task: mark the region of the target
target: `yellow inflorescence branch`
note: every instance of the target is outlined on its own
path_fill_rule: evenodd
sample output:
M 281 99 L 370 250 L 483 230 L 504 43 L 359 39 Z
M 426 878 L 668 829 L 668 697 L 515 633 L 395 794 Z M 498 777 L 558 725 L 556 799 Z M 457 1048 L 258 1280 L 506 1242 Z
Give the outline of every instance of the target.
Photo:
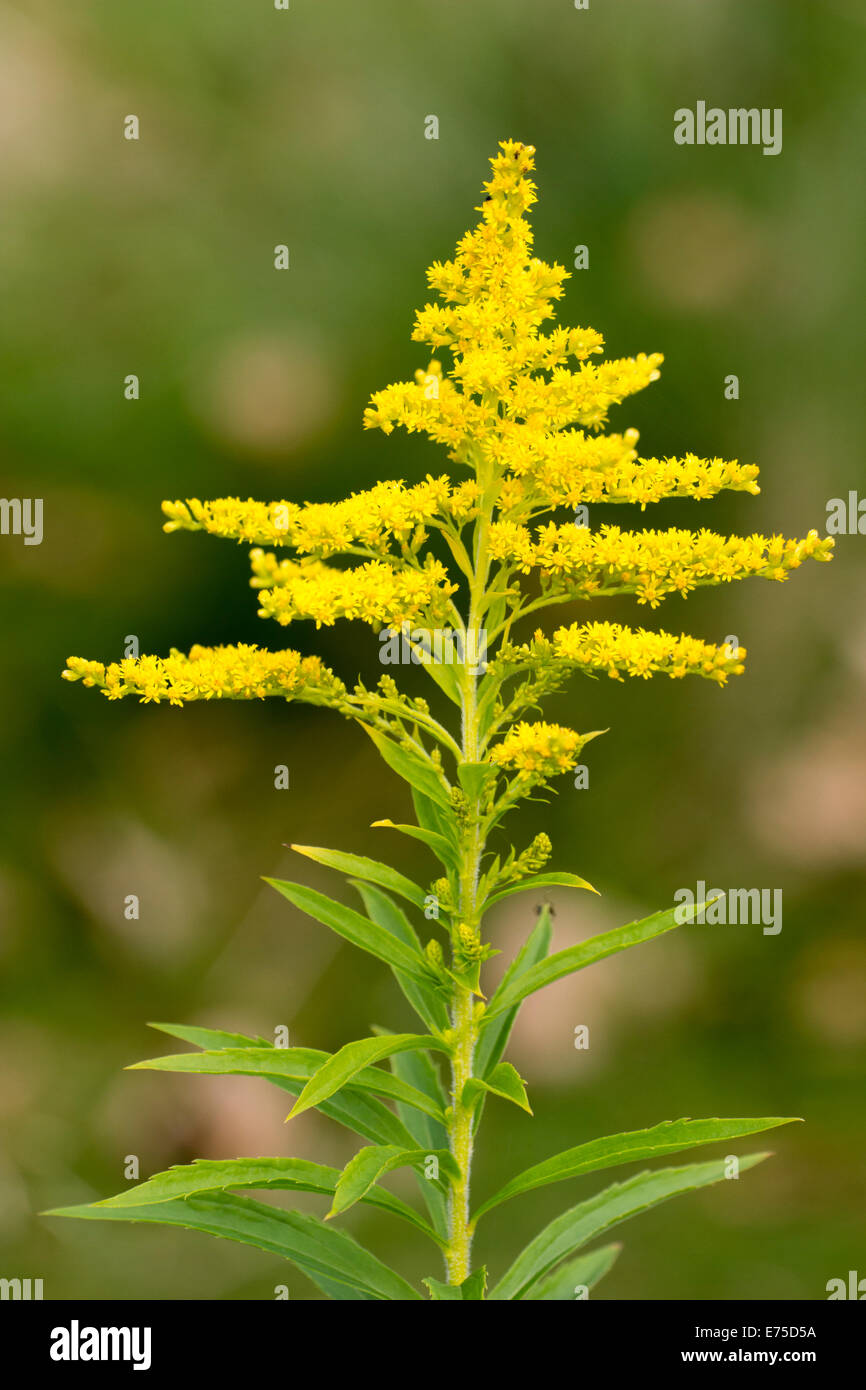
M 719 459 L 705 460 L 689 453 L 682 458 L 642 459 L 628 443 L 636 439 L 636 430 L 622 435 L 587 437 L 572 431 L 559 435 L 543 435 L 542 439 L 551 442 L 535 450 L 524 441 L 518 451 L 519 465 L 512 470 L 516 476 L 504 479 L 499 500 L 500 513 L 516 516 L 600 502 L 633 503 L 644 509 L 649 504 L 672 498 L 709 499 L 724 489 L 758 494 L 758 467 Z M 576 435 L 580 443 L 570 443 Z
M 515 368 L 512 381 L 506 380 L 514 363 L 509 356 L 509 371 L 496 358 L 495 349 L 488 349 L 484 357 L 473 357 L 471 374 L 460 358 L 432 394 L 420 372 L 421 381 L 395 383 L 374 394 L 364 416 L 365 428 L 379 428 L 389 435 L 397 425 L 411 432 L 425 432 L 431 440 L 447 445 L 456 458 L 466 440 L 489 456 L 494 456 L 503 437 L 507 438 L 514 423 L 531 423 L 535 435 L 577 424 L 598 430 L 605 423 L 609 409 L 658 379 L 662 354 L 584 364 L 576 371 L 557 366 L 549 373 L 518 373 Z
M 806 558 L 829 560 L 833 544 L 832 538 L 821 539 L 814 530 L 801 540 L 789 540 L 779 536 L 726 537 L 706 530 L 625 531 L 615 526 L 602 526 L 596 531 L 569 525 L 549 524 L 539 528 L 535 536 L 527 528 L 511 522 L 497 522 L 490 528 L 490 552 L 499 562 L 527 573 L 537 569 L 549 593 L 584 598 L 620 593 L 635 593 L 639 603 L 655 607 L 670 593 L 686 595 L 696 587 L 755 576 L 781 581 Z
M 559 479 L 570 485 L 575 481 L 606 478 L 614 469 L 633 464 L 637 457 L 638 431 L 630 429 L 621 434 L 588 434 L 582 430 L 547 431 L 536 425 L 508 422 L 500 428 L 496 441 L 489 447 L 489 453 L 494 462 L 516 478 L 525 479 L 525 487 L 531 494 L 534 479 L 545 480 L 550 487 Z
M 440 379 L 430 371 L 431 380 L 439 383 L 435 395 L 421 372 L 415 381 L 394 383 L 375 393 L 364 413 L 363 422 L 365 428 L 379 428 L 389 435 L 398 425 L 410 433 L 424 432 L 433 442 L 445 445 L 453 458 L 462 459 L 462 453 L 469 445 L 481 443 L 496 431 L 497 412 L 494 405 L 478 402 L 462 393 L 448 378 Z
M 505 770 L 515 772 L 521 777 L 536 783 L 545 781 L 572 768 L 582 748 L 595 734 L 581 735 L 576 731 L 561 725 L 540 721 L 536 722 L 520 722 L 512 726 L 500 741 L 490 749 L 490 761 Z
M 456 592 L 457 585 L 449 582 L 447 571 L 441 562 L 428 556 L 423 568 L 406 567 L 398 569 L 377 560 L 346 570 L 335 569 L 317 560 L 293 561 L 279 560 L 272 554 L 256 550 L 251 553 L 253 571 L 252 585 L 259 589 L 259 616 L 272 618 L 284 626 L 297 619 L 313 619 L 317 626 L 331 625 L 339 618 L 358 619 L 379 628 L 421 623 L 436 627 L 447 619 L 451 596 Z
M 269 652 L 250 644 L 212 648 L 193 646 L 188 655 L 173 649 L 168 657 L 144 656 L 107 664 L 70 656 L 63 678 L 100 689 L 112 701 L 134 694 L 143 703 L 167 702 L 176 706 L 199 700 L 264 698 L 270 696 L 342 707 L 346 694 L 345 686 L 317 656 L 304 656 L 294 651 Z
M 360 547 L 384 555 L 394 543 L 407 543 L 417 527 L 447 518 L 462 524 L 472 517 L 479 496 L 476 483 L 469 481 L 453 486 L 448 478 L 428 476 L 424 481 L 409 488 L 401 481 L 383 481 L 367 491 L 354 494 L 340 502 L 300 505 L 284 501 L 267 503 L 231 498 L 202 502 L 197 499 L 162 502 L 166 532 L 182 529 L 198 531 L 257 545 L 266 544 L 293 548 L 300 553 L 323 557 Z
M 625 676 L 649 679 L 657 673 L 678 679 L 693 673 L 724 686 L 730 675 L 742 674 L 746 655 L 744 646 L 733 649 L 726 644 L 716 645 L 686 634 L 673 635 L 663 631 L 649 631 L 607 622 L 592 622 L 561 627 L 548 637 L 539 630 L 529 644 L 507 646 L 499 655 L 504 667 L 544 669 L 553 665 L 591 672 L 600 672 L 620 680 Z

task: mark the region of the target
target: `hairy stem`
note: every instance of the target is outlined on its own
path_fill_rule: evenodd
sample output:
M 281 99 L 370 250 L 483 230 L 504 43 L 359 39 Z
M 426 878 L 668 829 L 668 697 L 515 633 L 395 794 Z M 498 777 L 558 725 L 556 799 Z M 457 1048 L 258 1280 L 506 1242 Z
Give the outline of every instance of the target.
M 471 1112 L 463 1107 L 460 1100 L 464 1086 L 471 1077 L 475 1038 L 473 1016 L 473 997 L 468 989 L 455 989 L 453 1005 L 453 1022 L 457 1046 L 452 1061 L 452 1103 L 449 1127 L 449 1146 L 460 1168 L 460 1178 L 451 1187 L 449 1201 L 449 1242 L 446 1254 L 446 1268 L 449 1283 L 460 1285 L 470 1274 L 471 1236 L 469 1226 L 470 1179 L 473 1144 Z
M 469 1207 L 473 1137 L 473 1112 L 462 1104 L 463 1090 L 473 1074 L 473 1062 L 478 1030 L 473 992 L 455 982 L 452 1000 L 452 1025 L 454 1036 L 451 1097 L 448 1127 L 449 1147 L 459 1166 L 461 1178 L 452 1185 L 449 1201 L 449 1242 L 445 1257 L 448 1282 L 457 1286 L 467 1278 L 471 1270 L 471 1232 L 469 1220 Z M 479 943 L 478 883 L 484 839 L 481 823 L 481 806 L 478 798 L 467 798 L 461 843 L 459 895 L 459 925 Z M 476 533 L 467 632 L 477 640 L 489 573 L 487 539 L 490 517 L 486 510 L 479 519 Z M 478 675 L 468 664 L 463 669 L 462 692 L 462 759 L 469 764 L 479 759 Z

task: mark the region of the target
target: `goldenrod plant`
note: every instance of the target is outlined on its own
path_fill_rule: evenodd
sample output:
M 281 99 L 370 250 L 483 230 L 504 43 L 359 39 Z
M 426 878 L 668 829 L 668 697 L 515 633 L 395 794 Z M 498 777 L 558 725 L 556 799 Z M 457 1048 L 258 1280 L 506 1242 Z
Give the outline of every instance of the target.
M 545 1185 L 787 1124 L 786 1118 L 684 1119 L 580 1143 L 519 1173 L 473 1207 L 469 1196 L 473 1154 L 486 1104 L 510 1103 L 531 1114 L 524 1080 L 503 1056 L 520 1006 L 534 992 L 604 958 L 662 935 L 700 911 L 671 908 L 550 954 L 552 926 L 547 906 L 492 992 L 482 967 L 496 949 L 484 936 L 489 913 L 511 894 L 527 894 L 527 918 L 551 888 L 596 891 L 576 872 L 547 870 L 552 844 L 543 832 L 520 852 L 499 838 L 506 813 L 572 769 L 598 731 L 580 731 L 535 719 L 541 700 L 576 672 L 613 679 L 696 676 L 721 684 L 744 670 L 744 649 L 593 619 L 517 635 L 521 621 L 546 609 L 627 593 L 652 610 L 670 596 L 750 576 L 781 581 L 805 559 L 829 560 L 832 541 L 811 532 L 804 538 L 576 524 L 574 510 L 600 503 L 658 504 L 668 498 L 710 499 L 724 489 L 758 493 L 757 467 L 717 459 L 639 457 L 637 431 L 606 432 L 609 409 L 658 378 L 661 354 L 603 361 L 603 338 L 595 330 L 549 326 L 567 271 L 533 257 L 528 211 L 535 199 L 533 147 L 507 140 L 493 159 L 477 226 L 460 240 L 454 258 L 427 271 L 437 301 L 419 310 L 412 337 L 437 354 L 415 377 L 373 394 L 363 424 L 390 434 L 399 426 L 445 446 L 455 474 L 380 483 L 337 504 L 166 501 L 166 531 L 202 531 L 249 544 L 260 614 L 284 626 L 306 619 L 321 627 L 344 617 L 369 623 L 395 662 L 416 661 L 434 682 L 433 702 L 404 693 L 390 670 L 374 684 L 347 685 L 317 657 L 245 645 L 100 662 L 71 657 L 64 675 L 117 699 L 135 695 L 143 702 L 278 698 L 327 706 L 363 727 L 386 764 L 411 789 L 415 824 L 375 823 L 423 843 L 438 864 L 431 883 L 421 885 L 385 863 L 343 851 L 296 844 L 298 854 L 348 876 L 362 911 L 298 883 L 268 880 L 292 905 L 386 965 L 422 1023 L 421 1033 L 377 1031 L 332 1053 L 184 1024 L 152 1025 L 198 1049 L 138 1064 L 161 1071 L 262 1076 L 295 1098 L 289 1120 L 313 1107 L 364 1141 L 343 1170 L 285 1156 L 199 1161 L 164 1171 L 106 1201 L 60 1210 L 65 1216 L 182 1225 L 283 1255 L 334 1300 L 562 1300 L 585 1294 L 614 1263 L 617 1245 L 587 1247 L 636 1212 L 731 1175 L 731 1156 L 639 1172 L 567 1208 L 491 1279 L 471 1259 L 475 1227 L 503 1204 Z M 339 1219 L 359 1200 L 412 1225 L 438 1256 L 421 1291 L 341 1229 Z M 322 1193 L 331 1203 L 323 1219 L 237 1195 L 247 1189 Z M 398 1167 L 416 1170 L 420 1205 L 398 1198 L 383 1182 Z M 768 1155 L 759 1152 L 738 1158 L 740 1174 Z

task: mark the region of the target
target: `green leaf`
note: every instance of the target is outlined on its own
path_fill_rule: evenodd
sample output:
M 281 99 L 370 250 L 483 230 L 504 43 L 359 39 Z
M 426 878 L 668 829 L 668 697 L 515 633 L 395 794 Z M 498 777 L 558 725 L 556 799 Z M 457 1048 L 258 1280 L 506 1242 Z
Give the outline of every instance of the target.
M 488 670 L 480 685 L 477 712 L 479 736 L 486 744 L 490 728 L 497 713 L 497 705 L 499 701 L 501 688 L 506 677 L 498 678 Z
M 492 884 L 498 881 L 500 876 L 502 863 L 501 854 L 496 854 L 492 858 L 489 866 L 485 873 L 480 875 L 477 893 L 477 898 L 480 903 L 484 901 Z M 512 847 L 508 859 L 509 867 L 513 866 L 515 855 Z
M 291 1157 L 260 1157 L 229 1160 L 197 1160 L 188 1165 L 178 1165 L 95 1205 L 115 1208 L 144 1206 L 215 1190 L 243 1189 L 303 1191 L 333 1196 L 341 1176 L 339 1169 Z M 361 1200 L 409 1222 L 443 1248 L 448 1243 L 415 1210 L 387 1190 L 375 1189 L 364 1194 Z
M 228 1160 L 195 1160 L 190 1164 L 173 1166 L 111 1197 L 92 1204 L 101 1207 L 133 1207 L 149 1205 L 214 1190 L 250 1188 L 313 1192 L 327 1195 L 334 1191 L 340 1175 L 338 1169 L 291 1157 L 257 1157 Z
M 207 1051 L 156 1058 L 133 1064 L 129 1069 L 155 1070 L 214 1075 L 234 1074 L 264 1077 L 269 1080 L 285 1079 L 293 1084 L 293 1094 L 303 1090 L 337 1054 L 303 1048 L 285 1049 L 268 1046 Z M 391 1074 L 372 1067 L 362 1069 L 350 1079 L 352 1087 L 403 1102 L 422 1110 L 440 1121 L 443 1113 L 424 1093 L 416 1090 Z
M 654 938 L 693 918 L 707 904 L 699 904 L 688 909 L 678 906 L 660 911 L 649 917 L 589 939 L 543 960 L 515 979 L 501 985 L 489 1003 L 485 1016 L 485 1021 L 517 1005 L 530 994 L 574 972 L 620 951 Z
M 348 1087 L 317 1107 L 323 1115 L 366 1139 L 376 1143 L 411 1143 L 411 1136 L 399 1118 L 375 1095 Z M 295 1098 L 299 1093 L 302 1085 L 287 1083 L 282 1087 Z
M 446 1284 L 432 1277 L 425 1277 L 422 1281 L 429 1290 L 432 1301 L 483 1301 L 486 1286 L 487 1274 L 486 1267 L 481 1267 L 469 1275 L 460 1285 Z
M 264 1039 L 227 1031 L 189 1025 L 149 1022 L 147 1026 L 166 1034 L 188 1042 L 204 1050 L 219 1050 L 225 1048 L 272 1046 L 273 1044 Z
M 369 918 L 386 931 L 411 949 L 421 953 L 421 947 L 413 927 L 401 909 L 381 890 L 368 884 L 356 883 Z M 446 1003 L 441 991 L 429 977 L 426 983 L 421 983 L 417 978 L 395 969 L 394 974 L 404 995 L 431 1032 L 442 1033 L 448 1028 L 450 1022 Z
M 487 1283 L 487 1266 L 481 1266 L 464 1280 L 460 1287 L 463 1291 L 464 1301 L 480 1301 L 484 1299 Z
M 531 876 L 515 882 L 487 899 L 483 906 L 485 912 L 501 901 L 517 893 L 552 887 L 568 887 L 585 889 L 598 895 L 598 890 L 585 880 L 573 874 L 565 872 L 553 872 Z
M 509 1100 L 528 1113 L 533 1114 L 526 1094 L 525 1083 L 511 1063 L 501 1062 L 492 1071 L 486 1080 L 475 1076 L 465 1084 L 462 1092 L 461 1101 L 464 1107 L 471 1109 L 481 1094 L 486 1091 Z
M 285 881 L 265 878 L 268 883 L 301 910 L 322 923 L 353 944 L 384 961 L 392 967 L 413 977 L 425 984 L 430 984 L 432 978 L 423 954 L 407 946 L 377 924 L 351 909 L 310 888 Z
M 429 1054 L 423 1051 L 408 1051 L 392 1055 L 388 1060 L 392 1071 L 404 1082 L 423 1092 L 444 1112 L 449 1103 L 444 1091 L 438 1069 Z M 397 1109 L 399 1117 L 420 1147 L 429 1153 L 448 1146 L 448 1135 L 445 1126 L 417 1109 L 406 1107 L 398 1102 Z M 447 1203 L 445 1195 L 437 1185 L 416 1172 L 418 1186 L 435 1228 L 444 1238 L 448 1228 Z M 386 1035 L 389 1030 L 373 1029 L 378 1034 Z
M 349 877 L 376 884 L 406 899 L 415 906 L 423 910 L 425 903 L 425 892 L 405 876 L 389 866 L 365 857 L 316 847 L 293 844 L 289 847 L 296 852 L 314 861 L 335 869 Z
M 567 1211 L 544 1228 L 521 1252 L 489 1296 L 496 1300 L 518 1300 L 524 1298 L 534 1283 L 557 1263 L 608 1229 L 674 1196 L 724 1180 L 727 1166 L 726 1159 L 642 1173 L 621 1184 L 615 1184 Z M 769 1157 L 769 1153 L 758 1153 L 739 1159 L 740 1173 Z
M 462 696 L 456 673 L 453 664 L 431 660 L 426 660 L 421 663 L 427 673 L 449 699 L 459 708 L 462 702 Z
M 319 1106 L 321 1113 L 358 1135 L 375 1143 L 412 1146 L 413 1136 L 387 1106 L 373 1096 L 351 1088 L 347 1088 Z M 164 1023 L 148 1025 L 163 1032 L 216 1052 L 227 1049 L 224 1039 L 239 1040 L 243 1045 L 253 1047 L 264 1045 L 264 1041 L 237 1034 L 190 1026 Z M 241 1072 L 235 1074 L 258 1075 L 293 1097 L 298 1095 L 308 1077 L 293 1079 L 258 1071 Z M 193 1071 L 191 1064 L 161 1068 L 165 1070 Z M 168 1059 L 156 1059 L 146 1066 L 160 1070 L 160 1063 Z M 197 1069 L 212 1074 L 219 1074 L 216 1067 L 208 1066 Z M 177 1064 L 185 1061 L 185 1054 L 170 1059 Z M 314 1057 L 323 1058 L 329 1054 L 315 1052 Z
M 465 762 L 457 765 L 457 774 L 462 789 L 467 797 L 473 801 L 479 801 L 488 787 L 495 781 L 498 774 L 498 768 L 493 764 L 481 762 Z
M 372 828 L 390 828 L 427 845 L 446 869 L 455 873 L 459 872 L 459 858 L 452 844 L 440 833 L 409 824 L 396 824 L 388 818 L 372 822 Z
M 445 974 L 462 989 L 467 990 L 482 1000 L 486 998 L 480 987 L 480 977 L 482 962 L 481 958 L 465 962 L 461 967 L 452 962 L 451 966 L 443 964 L 442 968 Z M 490 954 L 497 954 L 497 951 Z
M 426 1095 L 432 1104 L 443 1114 L 450 1102 L 445 1092 L 439 1072 L 433 1060 L 426 1051 L 417 1050 L 393 1054 L 388 1060 L 390 1068 L 401 1081 Z M 441 1121 L 415 1108 L 404 1107 L 399 1100 L 397 1104 L 398 1113 L 403 1122 L 416 1139 L 418 1146 L 430 1151 L 447 1146 L 447 1130 Z M 374 1026 L 372 1031 L 378 1036 L 392 1036 L 391 1030 Z
M 480 1076 L 486 1077 L 502 1056 L 518 1012 L 516 1007 L 501 1013 L 494 1019 L 489 1019 L 489 1010 L 482 1018 L 478 1045 L 476 1050 L 475 1069 Z M 519 979 L 548 954 L 553 932 L 550 910 L 546 905 L 540 913 L 538 921 L 517 956 L 508 968 L 496 994 L 501 993 L 513 982 Z
M 318 1068 L 305 1086 L 287 1119 L 291 1119 L 306 1110 L 318 1105 L 370 1068 L 376 1076 L 387 1080 L 390 1086 L 401 1084 L 392 1074 L 379 1071 L 372 1065 L 400 1051 L 431 1047 L 448 1053 L 448 1047 L 440 1040 L 430 1035 L 396 1034 L 385 1037 L 374 1037 L 349 1043 L 332 1056 Z M 418 1108 L 434 1108 L 427 1097 L 423 1097 L 425 1104 Z M 442 1120 L 443 1116 L 437 1114 L 436 1118 Z
M 539 1280 L 526 1294 L 526 1300 L 563 1301 L 574 1301 L 576 1287 L 591 1289 L 608 1272 L 617 1259 L 622 1248 L 617 1242 L 580 1255 L 563 1264 L 547 1278 Z
M 430 1157 L 435 1157 L 439 1166 L 439 1171 L 452 1180 L 458 1180 L 460 1175 L 459 1167 L 448 1149 L 444 1149 L 431 1152 L 423 1149 L 402 1150 L 392 1146 L 372 1146 L 361 1149 L 346 1166 L 339 1178 L 331 1208 L 325 1219 L 331 1218 L 347 1210 L 364 1197 L 381 1178 L 391 1171 L 403 1167 L 423 1168 Z
M 421 665 L 430 677 L 453 703 L 460 708 L 462 701 L 462 693 L 454 663 L 446 660 L 436 660 L 435 655 L 429 644 L 422 641 L 420 631 L 407 622 L 396 628 L 388 628 L 388 633 L 410 646 L 415 654 L 416 664 Z M 417 632 L 418 638 L 412 637 Z
M 450 810 L 449 790 L 447 785 L 429 762 L 420 755 L 396 743 L 390 738 L 367 725 L 360 725 L 370 737 L 386 764 L 411 786 L 446 810 Z
M 453 817 L 451 806 L 444 807 L 436 801 L 413 788 L 411 793 L 414 808 L 420 826 L 442 836 L 451 846 L 455 854 L 459 856 L 459 845 L 457 841 L 456 824 Z
M 596 1139 L 565 1151 L 520 1173 L 480 1206 L 473 1218 L 473 1224 L 483 1215 L 501 1203 L 527 1191 L 592 1172 L 604 1170 L 621 1164 L 664 1156 L 690 1148 L 745 1136 L 795 1122 L 794 1116 L 765 1118 L 680 1120 L 663 1122 L 653 1127 Z
M 463 1301 L 462 1285 L 446 1284 L 430 1276 L 422 1280 L 429 1290 L 432 1301 Z
M 311 1280 L 333 1295 L 349 1301 L 358 1297 L 392 1301 L 419 1300 L 419 1292 L 344 1232 L 328 1226 L 310 1215 L 275 1208 L 222 1191 L 137 1207 L 76 1206 L 56 1209 L 48 1214 L 95 1220 L 118 1220 L 182 1226 L 249 1245 L 291 1261 Z

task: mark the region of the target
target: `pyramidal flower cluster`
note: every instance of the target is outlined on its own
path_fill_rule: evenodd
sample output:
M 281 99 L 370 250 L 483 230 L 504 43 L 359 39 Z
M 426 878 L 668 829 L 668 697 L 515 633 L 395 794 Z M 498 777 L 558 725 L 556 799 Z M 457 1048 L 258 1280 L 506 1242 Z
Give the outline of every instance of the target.
M 720 535 L 711 530 L 575 524 L 574 509 L 599 504 L 657 505 L 671 498 L 707 501 L 724 490 L 758 493 L 757 467 L 717 458 L 640 456 L 636 430 L 608 431 L 610 411 L 659 378 L 661 353 L 607 360 L 598 331 L 554 323 L 567 272 L 535 257 L 528 213 L 535 199 L 533 147 L 506 140 L 493 159 L 476 226 L 459 241 L 454 257 L 427 271 L 433 301 L 418 311 L 411 336 L 433 354 L 410 378 L 374 393 L 363 417 L 366 429 L 418 431 L 446 449 L 449 468 L 416 482 L 383 481 L 338 503 L 173 500 L 163 503 L 166 532 L 201 531 L 248 545 L 259 614 L 283 627 L 306 620 L 319 627 L 349 618 L 403 638 L 431 677 L 431 701 L 404 693 L 392 676 L 349 684 L 315 657 L 243 644 L 107 663 L 71 657 L 63 675 L 116 699 L 131 695 L 146 703 L 274 697 L 328 706 L 363 726 L 385 761 L 411 788 L 417 824 L 376 823 L 424 842 L 438 862 L 438 878 L 421 887 L 379 861 L 302 845 L 299 852 L 350 875 L 363 898 L 363 915 L 300 884 L 273 883 L 296 906 L 388 965 L 428 1032 L 382 1035 L 350 1044 L 332 1056 L 288 1048 L 276 1059 L 255 1039 L 165 1025 L 205 1051 L 147 1064 L 182 1070 L 230 1070 L 271 1075 L 299 1097 L 292 1114 L 313 1106 L 371 1141 L 340 1173 L 293 1159 L 256 1160 L 256 1173 L 222 1163 L 220 1181 L 196 1164 L 83 1213 L 197 1224 L 189 1200 L 210 1202 L 201 1228 L 246 1240 L 231 1188 L 276 1185 L 333 1193 L 332 1217 L 358 1200 L 373 1201 L 422 1227 L 444 1254 L 446 1283 L 426 1280 L 430 1297 L 484 1298 L 487 1278 L 471 1267 L 471 1238 L 480 1214 L 519 1191 L 581 1172 L 768 1127 L 782 1121 L 686 1121 L 625 1135 L 587 1168 L 592 1142 L 523 1175 L 470 1216 L 470 1162 L 482 1108 L 491 1095 L 528 1107 L 523 1080 L 501 1056 L 522 998 L 555 978 L 676 926 L 672 909 L 549 957 L 550 924 L 545 912 L 491 999 L 483 991 L 482 966 L 495 949 L 482 938 L 484 914 L 509 893 L 591 885 L 571 872 L 542 873 L 552 847 L 543 835 L 522 852 L 487 847 L 511 807 L 572 768 L 594 734 L 537 720 L 539 701 L 576 671 L 613 678 L 696 675 L 721 685 L 744 670 L 745 651 L 687 635 L 604 621 L 594 605 L 605 597 L 630 594 L 644 611 L 690 595 L 696 589 L 751 577 L 782 581 L 806 559 L 829 560 L 831 539 Z M 322 1266 L 288 1241 L 287 1254 L 332 1297 L 419 1297 L 404 1280 L 333 1243 L 334 1228 L 319 1222 L 314 1233 Z M 571 1297 L 577 1266 L 550 1271 L 577 1247 L 541 1232 L 488 1296 L 506 1298 Z M 638 1175 L 656 1181 L 652 1201 L 724 1175 L 713 1163 Z M 379 1183 L 398 1166 L 415 1167 L 429 1216 L 423 1220 Z M 484 662 L 424 660 L 423 632 L 455 633 L 458 651 L 485 652 Z M 567 605 L 569 622 L 543 630 L 522 620 Z M 423 1163 L 435 1152 L 437 1177 L 431 1180 Z M 575 622 L 574 604 L 593 605 Z M 399 1119 L 382 1098 L 400 1102 Z
M 448 368 L 437 356 L 413 378 L 375 393 L 364 415 L 364 427 L 424 433 L 447 449 L 458 476 L 431 476 L 413 485 L 388 480 L 333 504 L 192 499 L 164 502 L 165 531 L 197 530 L 251 544 L 252 585 L 258 592 L 260 614 L 284 626 L 301 619 L 329 625 L 339 618 L 360 619 L 377 629 L 450 625 L 459 631 L 470 618 L 488 623 L 488 643 L 509 633 L 516 619 L 552 606 L 626 592 L 654 609 L 668 596 L 748 576 L 782 580 L 806 558 L 828 560 L 833 540 L 812 532 L 800 541 L 774 536 L 727 537 L 705 529 L 631 530 L 605 524 L 595 531 L 564 518 L 564 513 L 594 502 L 652 504 L 670 498 L 710 499 L 724 489 L 758 493 L 757 467 L 719 459 L 639 457 L 637 432 L 603 433 L 611 408 L 658 379 L 661 353 L 599 362 L 604 340 L 594 329 L 549 327 L 568 272 L 534 257 L 528 211 L 535 199 L 533 147 L 507 141 L 493 160 L 478 226 L 460 240 L 454 259 L 430 266 L 427 280 L 440 301 L 417 312 L 412 338 L 451 356 Z M 335 705 L 363 720 L 375 719 L 366 690 L 347 697 L 340 681 L 320 665 L 243 646 L 193 650 L 186 665 L 178 653 L 108 664 L 70 658 L 65 678 L 97 686 L 113 699 L 129 693 L 151 701 L 274 695 Z M 533 670 L 563 665 L 620 674 L 700 675 L 721 683 L 743 670 L 744 651 L 612 625 L 588 624 L 555 630 L 548 642 L 539 633 L 532 649 Z M 454 561 L 452 571 L 426 548 L 438 531 Z M 474 612 L 467 614 L 456 600 L 467 581 L 476 587 Z

